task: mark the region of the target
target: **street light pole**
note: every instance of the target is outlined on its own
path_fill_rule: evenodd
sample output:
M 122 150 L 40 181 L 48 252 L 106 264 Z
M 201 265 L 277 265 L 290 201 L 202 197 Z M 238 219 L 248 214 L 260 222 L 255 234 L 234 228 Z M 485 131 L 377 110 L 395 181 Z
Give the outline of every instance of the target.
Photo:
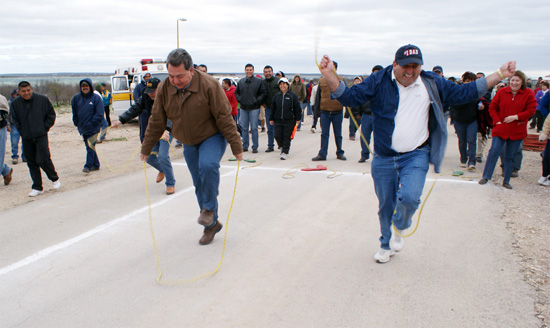
M 177 48 L 179 48 L 179 21 L 187 21 L 187 19 L 185 18 L 178 18 L 177 21 Z

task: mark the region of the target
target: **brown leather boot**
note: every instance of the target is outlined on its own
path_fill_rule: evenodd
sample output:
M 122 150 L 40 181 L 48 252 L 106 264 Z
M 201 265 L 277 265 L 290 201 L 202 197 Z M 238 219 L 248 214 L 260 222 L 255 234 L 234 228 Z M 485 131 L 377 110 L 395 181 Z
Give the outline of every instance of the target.
M 164 180 L 165 174 L 161 172 L 159 172 L 156 179 L 156 183 L 159 183 Z
M 214 211 L 203 209 L 202 209 L 201 213 L 198 219 L 198 223 L 204 226 L 209 226 L 211 225 L 213 221 Z
M 12 179 L 13 169 L 14 168 L 12 168 L 9 173 L 5 176 L 4 177 L 4 183 L 5 185 L 9 185 Z
M 199 241 L 200 246 L 201 245 L 205 245 L 209 244 L 213 241 L 215 234 L 222 230 L 223 225 L 218 221 L 217 221 L 215 225 L 213 227 L 204 229 L 203 235 Z

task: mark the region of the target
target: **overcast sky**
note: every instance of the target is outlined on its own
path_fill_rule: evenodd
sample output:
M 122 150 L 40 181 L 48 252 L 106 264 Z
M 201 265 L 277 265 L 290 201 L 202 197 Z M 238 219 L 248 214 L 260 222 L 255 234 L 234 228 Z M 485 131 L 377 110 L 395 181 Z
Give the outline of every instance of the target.
M 398 47 L 410 43 L 419 46 L 424 56 L 424 69 L 430 70 L 435 65 L 443 65 L 445 76 L 460 76 L 465 70 L 493 72 L 505 61 L 516 59 L 518 67 L 532 77 L 550 75 L 550 39 L 547 27 L 550 16 L 550 4 L 546 1 L 492 1 L 478 0 L 438 1 L 292 0 L 265 1 L 223 0 L 88 1 L 30 0 L 23 1 L 6 1 L 1 5 L 3 14 L 0 23 L 0 73 L 113 72 L 118 65 L 136 62 L 142 58 L 165 58 L 169 51 L 176 48 L 177 18 L 186 18 L 187 22 L 180 22 L 180 47 L 187 49 L 197 64 L 206 63 L 210 72 L 242 72 L 246 63 L 253 63 L 259 73 L 266 64 L 272 65 L 276 71 L 311 73 L 318 72 L 315 63 L 316 48 L 319 56 L 326 53 L 339 63 L 339 72 L 345 74 L 365 74 L 376 64 L 390 65 Z

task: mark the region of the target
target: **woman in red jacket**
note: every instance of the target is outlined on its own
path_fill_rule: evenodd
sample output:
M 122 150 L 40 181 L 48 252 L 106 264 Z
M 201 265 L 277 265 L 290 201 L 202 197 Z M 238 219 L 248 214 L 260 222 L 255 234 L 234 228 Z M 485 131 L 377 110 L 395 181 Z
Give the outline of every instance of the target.
M 478 184 L 486 184 L 491 178 L 501 151 L 505 146 L 506 156 L 504 166 L 504 175 L 503 186 L 508 189 L 513 189 L 509 183 L 514 164 L 514 157 L 522 141 L 527 135 L 527 123 L 530 117 L 532 117 L 536 109 L 537 103 L 533 92 L 530 88 L 526 88 L 526 78 L 523 72 L 517 70 L 511 78 L 509 86 L 500 89 L 493 99 L 489 108 L 489 113 L 494 123 L 492 143 L 484 170 L 483 177 Z

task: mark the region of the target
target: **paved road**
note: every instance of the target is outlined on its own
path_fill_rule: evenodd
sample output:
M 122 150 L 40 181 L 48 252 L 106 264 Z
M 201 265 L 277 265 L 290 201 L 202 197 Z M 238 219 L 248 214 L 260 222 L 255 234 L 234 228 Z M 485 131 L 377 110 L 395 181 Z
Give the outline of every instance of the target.
M 477 183 L 446 175 L 439 178 L 422 214 L 418 231 L 406 241 L 404 250 L 383 265 L 374 263 L 372 257 L 379 247 L 377 209 L 369 163 L 359 165 L 359 142 L 343 139 L 348 162 L 336 161 L 332 138 L 326 165 L 344 174 L 333 179 L 326 179 L 331 172 L 296 172 L 293 179 L 283 179 L 283 173 L 301 163 L 317 165 L 310 160 L 318 151 L 319 135 L 301 130 L 293 143 L 289 160 L 281 161 L 276 153 L 265 154 L 266 135 L 262 133 L 260 153 L 256 155 L 261 166 L 243 163 L 239 175 L 236 196 L 228 227 L 225 258 L 218 274 L 193 283 L 164 287 L 156 283 L 157 269 L 150 231 L 143 172 L 137 172 L 68 192 L 60 192 L 0 213 L 0 327 L 535 327 L 532 292 L 523 280 L 511 248 L 511 239 L 501 218 L 503 206 L 495 201 L 497 193 L 509 192 L 495 186 L 480 187 Z M 166 280 L 184 280 L 213 271 L 219 263 L 224 239 L 221 232 L 210 246 L 197 245 L 203 229 L 196 222 L 198 210 L 189 174 L 182 159 L 175 164 L 177 194 L 164 196 L 164 185 L 153 183 L 156 172 L 148 168 L 154 226 L 162 271 Z M 221 218 L 226 221 L 235 180 L 236 162 L 223 161 L 219 201 Z M 445 169 L 457 168 L 458 159 L 454 134 L 451 127 Z M 437 176 L 430 171 L 424 194 Z

